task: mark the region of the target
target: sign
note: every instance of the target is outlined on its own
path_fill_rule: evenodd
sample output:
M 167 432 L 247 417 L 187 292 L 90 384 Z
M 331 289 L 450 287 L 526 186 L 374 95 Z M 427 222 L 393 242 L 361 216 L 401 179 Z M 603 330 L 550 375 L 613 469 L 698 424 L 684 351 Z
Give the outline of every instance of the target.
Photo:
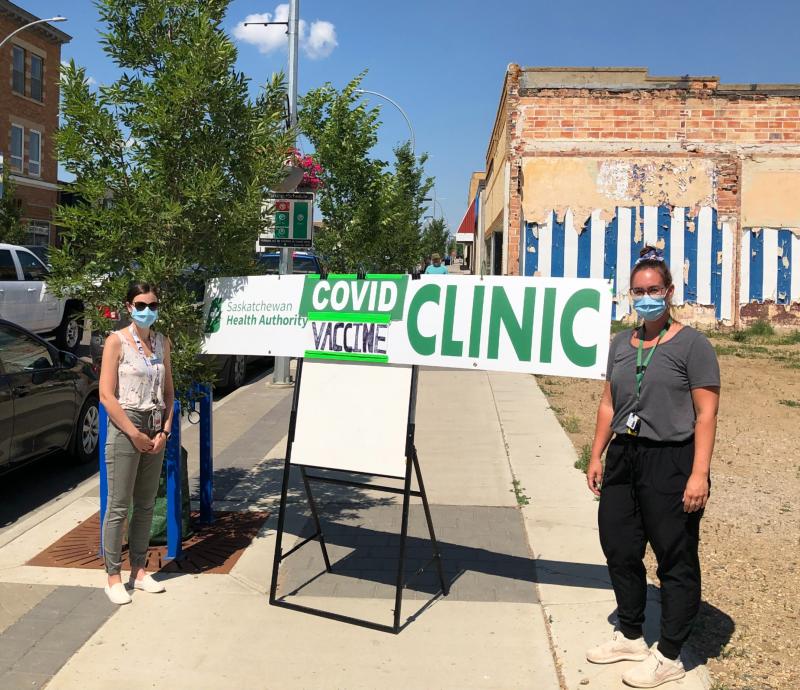
M 259 236 L 259 247 L 311 247 L 313 243 L 313 211 L 314 197 L 313 193 L 296 192 L 266 194 L 266 198 L 274 201 L 274 213 L 265 217 L 265 229 Z
M 213 354 L 267 355 L 392 364 L 410 364 L 604 379 L 611 321 L 611 297 L 608 280 L 536 277 L 423 276 L 413 281 L 409 275 L 369 275 L 361 281 L 353 275 L 332 275 L 323 281 L 318 275 L 294 276 L 257 276 L 219 279 L 207 282 L 205 353 Z
M 306 360 L 303 365 L 291 457 L 292 464 L 402 478 L 406 474 L 409 403 L 412 387 L 412 370 L 410 366 L 385 366 L 367 363 Z

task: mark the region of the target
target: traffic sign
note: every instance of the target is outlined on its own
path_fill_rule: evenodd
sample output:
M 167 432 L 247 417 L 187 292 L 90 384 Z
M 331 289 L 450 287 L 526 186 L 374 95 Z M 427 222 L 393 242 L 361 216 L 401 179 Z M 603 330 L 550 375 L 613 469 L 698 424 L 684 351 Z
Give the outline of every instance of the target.
M 311 247 L 313 242 L 313 209 L 314 197 L 313 193 L 299 192 L 288 192 L 286 193 L 268 193 L 265 198 L 274 202 L 270 205 L 273 211 L 265 216 L 265 226 L 259 236 L 259 247 Z

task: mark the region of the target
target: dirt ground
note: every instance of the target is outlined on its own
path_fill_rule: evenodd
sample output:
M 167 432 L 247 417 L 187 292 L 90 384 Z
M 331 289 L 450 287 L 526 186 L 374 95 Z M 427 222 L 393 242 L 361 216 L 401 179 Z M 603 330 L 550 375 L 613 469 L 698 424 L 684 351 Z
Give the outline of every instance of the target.
M 703 605 L 689 645 L 707 660 L 714 690 L 795 690 L 800 687 L 800 455 L 800 333 L 781 336 L 754 331 L 734 336 L 709 334 L 719 357 L 722 375 L 722 392 L 716 445 L 712 463 L 712 493 L 702 524 L 700 553 L 703 579 Z M 538 376 L 539 383 L 582 459 L 587 461 L 594 430 L 594 414 L 604 382 Z M 647 562 L 649 576 L 656 581 L 654 557 L 648 551 Z

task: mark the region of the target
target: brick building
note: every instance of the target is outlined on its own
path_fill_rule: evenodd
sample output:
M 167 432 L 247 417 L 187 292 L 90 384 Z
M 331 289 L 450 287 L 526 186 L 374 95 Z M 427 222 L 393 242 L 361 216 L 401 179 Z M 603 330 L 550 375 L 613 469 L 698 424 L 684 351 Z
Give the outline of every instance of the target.
M 54 136 L 58 127 L 59 105 L 59 74 L 61 58 L 61 46 L 71 40 L 70 36 L 47 24 L 40 24 L 24 30 L 5 43 L 0 50 L 0 147 L 15 187 L 15 194 L 22 206 L 23 216 L 29 228 L 28 244 L 47 244 L 56 241 L 52 214 L 58 202 L 58 165 L 54 148 Z M 38 19 L 12 2 L 0 0 L 0 41 L 20 27 Z
M 676 298 L 685 318 L 696 322 L 736 324 L 763 317 L 779 324 L 800 326 L 800 84 L 721 84 L 716 77 L 653 77 L 640 68 L 521 68 L 513 63 L 507 70 L 486 157 L 485 179 L 472 175 L 469 203 L 473 209 L 475 270 L 493 274 L 603 277 L 614 281 L 616 319 L 631 313 L 627 295 L 630 268 L 643 244 L 658 244 L 665 250 L 676 280 Z M 462 238 L 473 228 L 459 228 Z

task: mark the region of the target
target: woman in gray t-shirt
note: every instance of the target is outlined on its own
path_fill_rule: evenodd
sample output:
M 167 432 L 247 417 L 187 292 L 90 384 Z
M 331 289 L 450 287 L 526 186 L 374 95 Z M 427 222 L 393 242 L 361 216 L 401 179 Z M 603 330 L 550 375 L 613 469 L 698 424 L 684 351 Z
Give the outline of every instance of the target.
M 698 549 L 700 519 L 708 498 L 710 463 L 715 440 L 720 384 L 719 368 L 715 352 L 704 335 L 673 320 L 669 306 L 674 289 L 671 274 L 660 250 L 645 246 L 632 271 L 630 280 L 633 305 L 642 320 L 640 327 L 616 335 L 609 350 L 606 383 L 597 415 L 597 424 L 587 476 L 588 488 L 600 498 L 598 518 L 600 536 L 617 602 L 618 627 L 611 640 L 587 651 L 587 659 L 595 664 L 628 660 L 641 661 L 622 675 L 625 683 L 634 687 L 653 687 L 685 676 L 680 657 L 681 648 L 688 637 L 700 606 L 701 582 Z M 657 647 L 649 650 L 642 635 L 646 597 L 646 575 L 643 559 L 647 541 L 657 557 L 662 602 L 661 633 Z M 607 447 L 605 468 L 600 460 Z

